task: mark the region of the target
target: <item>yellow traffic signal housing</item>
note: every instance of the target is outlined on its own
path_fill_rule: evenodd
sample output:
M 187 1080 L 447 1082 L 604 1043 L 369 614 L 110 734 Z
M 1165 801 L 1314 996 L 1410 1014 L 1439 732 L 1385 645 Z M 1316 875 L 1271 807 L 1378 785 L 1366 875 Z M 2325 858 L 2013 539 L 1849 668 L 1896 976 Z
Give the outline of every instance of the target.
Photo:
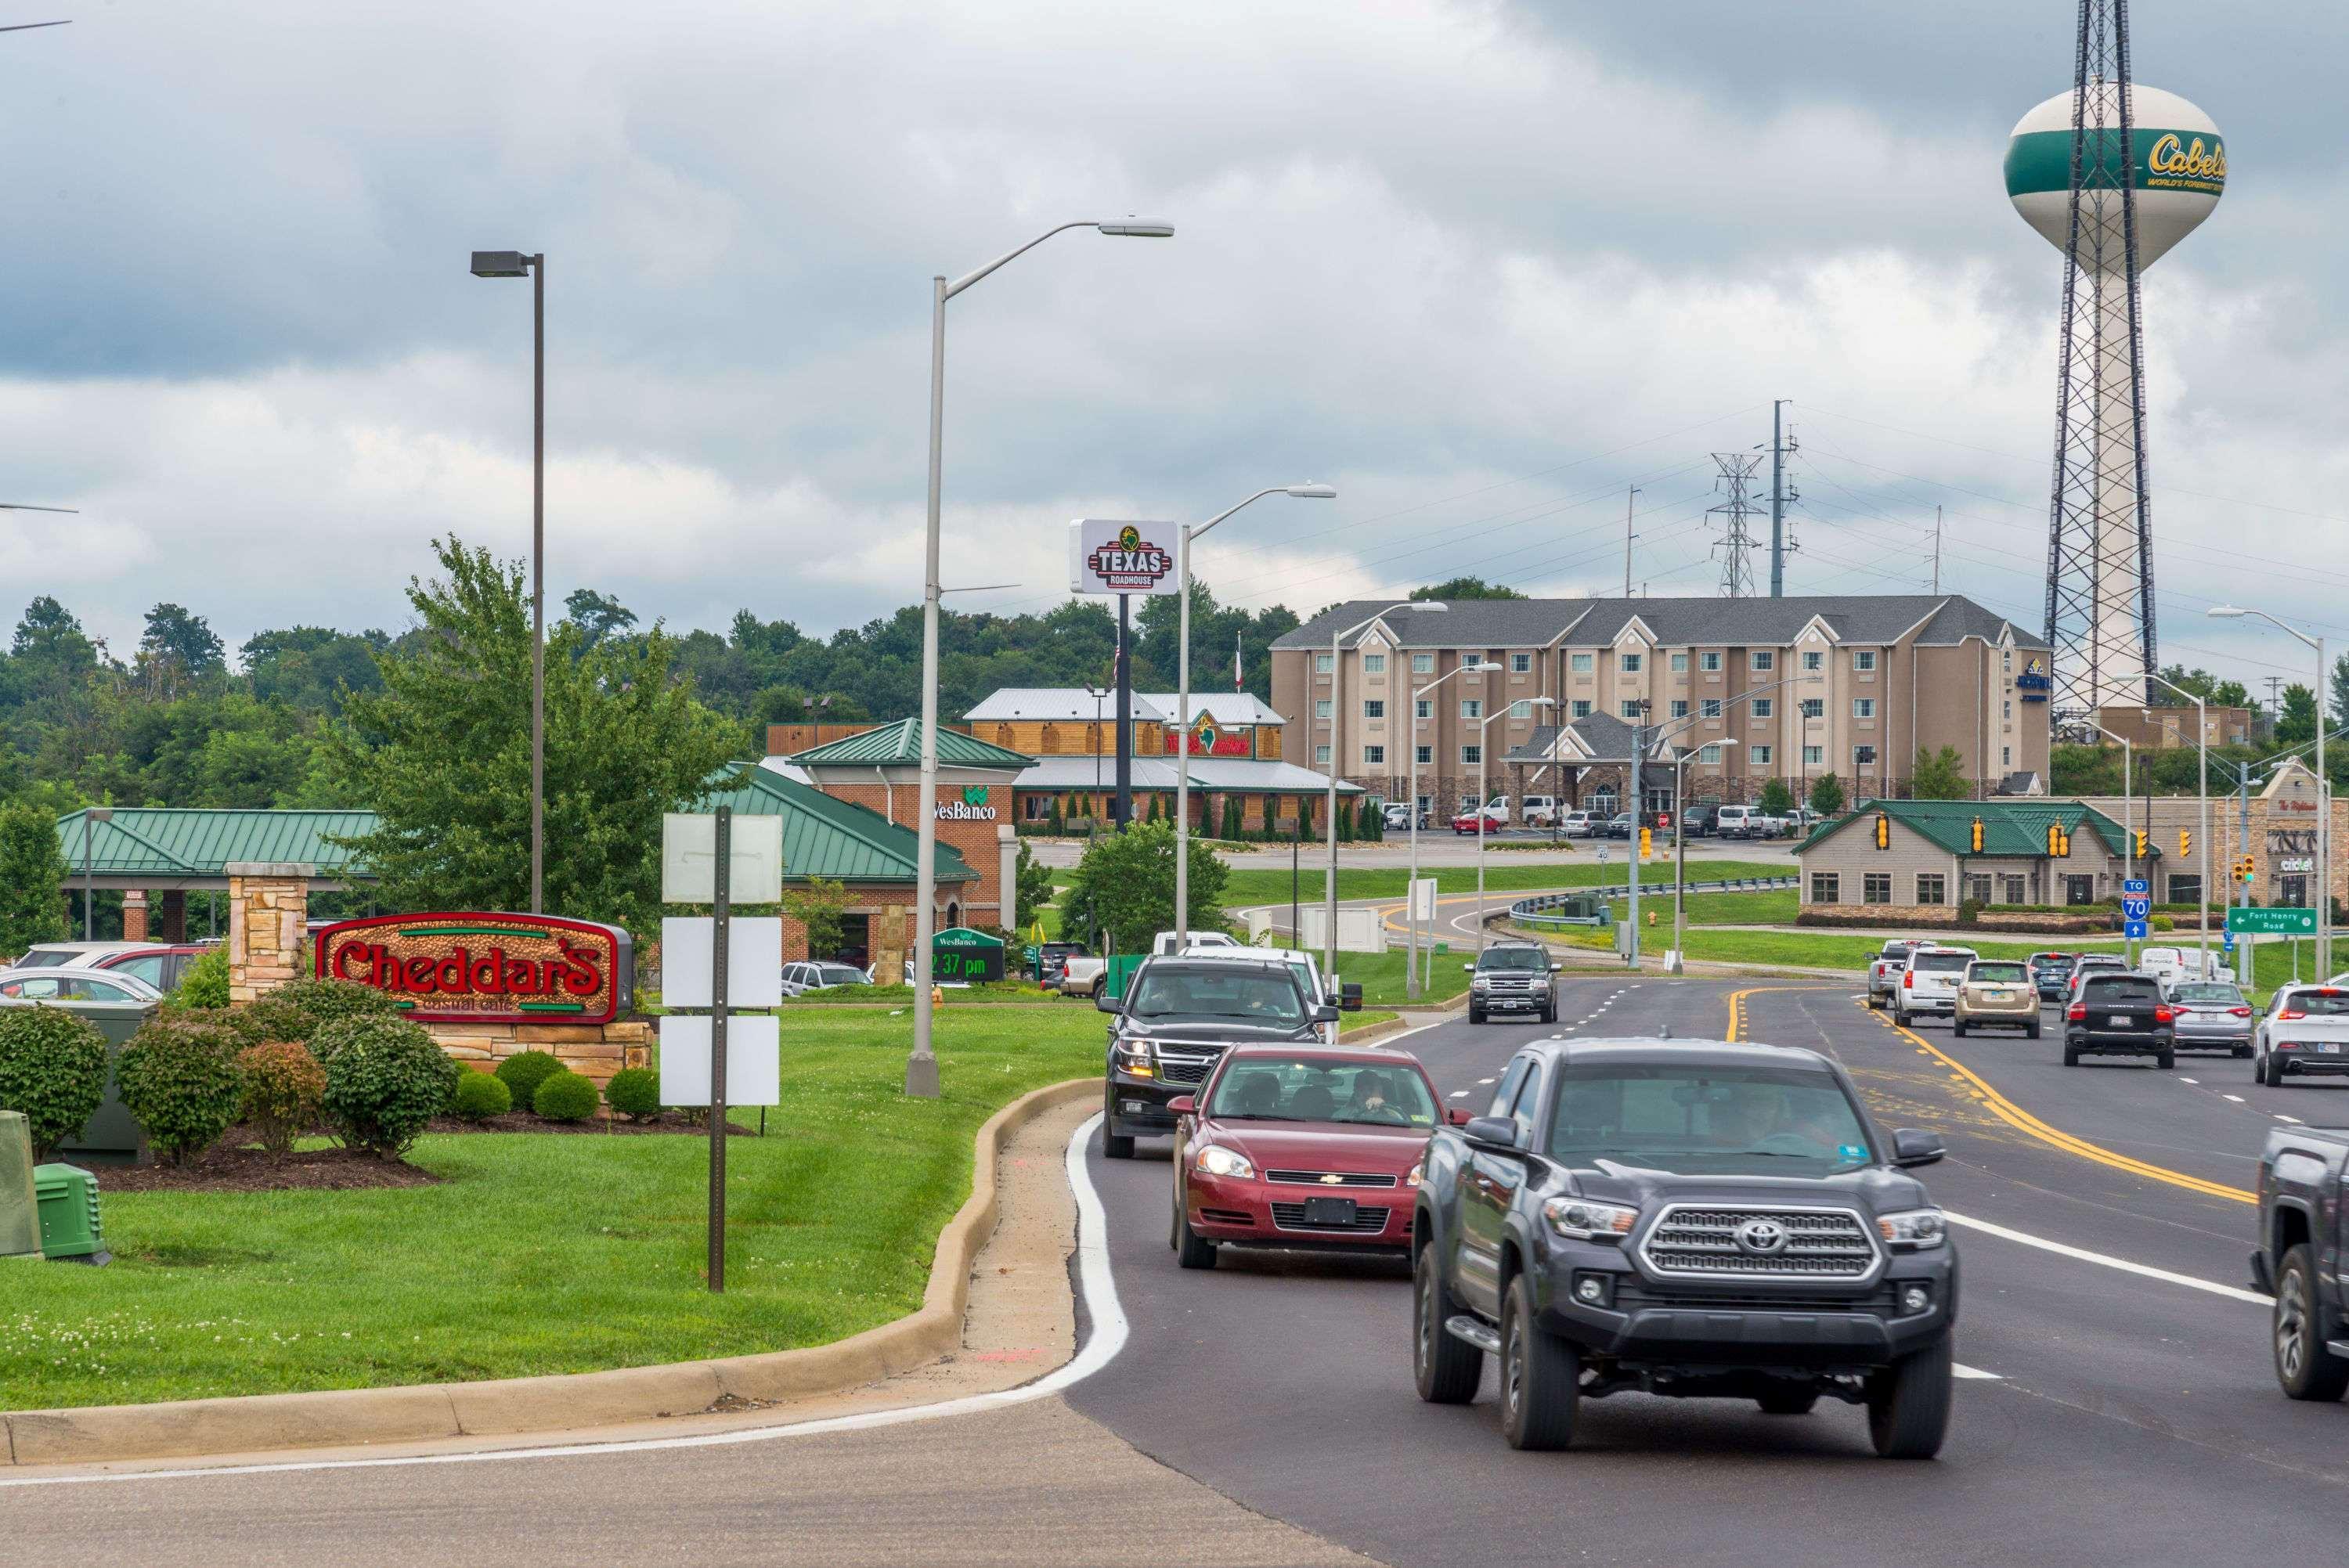
M 1643 825 L 1639 831 L 1640 856 L 1643 861 L 1651 858 L 1651 830 Z
M 2047 824 L 2045 830 L 2046 855 L 2050 858 L 2058 857 L 2061 853 L 2061 830 L 2059 825 L 2052 821 Z
M 1879 851 L 1889 850 L 1890 820 L 1888 813 L 1878 811 L 1874 819 L 1875 846 Z
M 1984 839 L 1984 824 L 1980 817 L 1972 819 L 1971 831 L 1971 851 L 1975 854 L 1982 853 Z
M 2190 830 L 2181 828 L 2178 831 L 2178 852 L 2181 858 L 2190 858 L 2192 851 L 2192 834 Z
M 2142 860 L 2147 858 L 2149 835 L 2146 830 L 2137 830 L 2135 833 L 2135 854 L 2137 859 Z

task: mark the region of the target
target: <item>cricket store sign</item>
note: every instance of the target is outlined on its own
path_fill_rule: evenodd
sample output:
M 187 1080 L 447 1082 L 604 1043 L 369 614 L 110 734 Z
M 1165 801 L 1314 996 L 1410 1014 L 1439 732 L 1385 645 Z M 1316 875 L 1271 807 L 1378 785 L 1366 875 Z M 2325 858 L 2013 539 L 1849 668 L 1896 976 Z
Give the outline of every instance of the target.
M 1081 594 L 1175 594 L 1179 590 L 1174 548 L 1180 525 L 1165 522 L 1083 519 L 1070 522 L 1070 571 L 1071 593 Z
M 610 1023 L 630 1010 L 633 1003 L 633 946 L 629 934 L 618 926 L 521 913 L 468 912 L 382 916 L 326 926 L 315 938 L 317 976 L 364 984 L 395 996 L 409 1018 L 427 1023 Z
M 997 817 L 997 810 L 987 803 L 988 786 L 978 785 L 961 788 L 959 799 L 937 802 L 934 809 L 936 820 L 994 820 Z

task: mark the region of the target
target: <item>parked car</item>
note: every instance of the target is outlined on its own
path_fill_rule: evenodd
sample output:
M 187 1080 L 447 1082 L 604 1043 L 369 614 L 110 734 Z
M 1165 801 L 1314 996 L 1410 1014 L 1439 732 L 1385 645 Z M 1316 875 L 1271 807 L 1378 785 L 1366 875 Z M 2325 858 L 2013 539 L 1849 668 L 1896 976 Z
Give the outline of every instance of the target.
M 1878 1131 L 1841 1068 L 1816 1053 L 1750 1043 L 1542 1040 L 1522 1048 L 1507 1067 L 1483 1117 L 1434 1130 L 1426 1148 L 1414 1222 L 1413 1377 L 1422 1400 L 1464 1405 L 1477 1393 L 1485 1355 L 1500 1357 L 1502 1433 L 1514 1449 L 1557 1449 L 1573 1442 L 1581 1400 L 1624 1392 L 1751 1399 L 1772 1415 L 1806 1414 L 1823 1396 L 1865 1405 L 1878 1454 L 1922 1459 L 1939 1452 L 1950 1417 L 1959 1264 L 1943 1215 L 1909 1170 L 1943 1158 L 1941 1140 L 1929 1131 Z
M 1563 966 L 1550 961 L 1548 950 L 1537 943 L 1497 943 L 1482 950 L 1476 960 L 1463 966 L 1471 975 L 1467 1015 L 1470 1025 L 1482 1024 L 1494 1013 L 1519 1013 L 1537 1016 L 1541 1022 L 1555 1024 L 1557 1018 L 1555 977 Z
M 2066 1011 L 2064 1065 L 2073 1068 L 2085 1055 L 2151 1056 L 2160 1069 L 2174 1068 L 2174 1011 L 2163 999 L 2158 983 L 2149 976 L 2132 973 L 2090 972 L 2080 981 Z
M 1997 1027 L 2019 1028 L 2031 1039 L 2041 1036 L 2040 1001 L 2027 964 L 2021 961 L 1976 959 L 1965 966 L 1952 1010 L 1952 1033 L 1964 1037 L 1972 1028 Z
M 1609 839 L 1629 841 L 1632 836 L 1633 820 L 1631 813 L 1622 812 L 1609 818 L 1600 828 L 1597 836 L 1602 836 Z
M 16 963 L 16 967 L 67 967 L 128 973 L 166 994 L 175 988 L 187 967 L 217 943 L 171 944 L 150 941 L 107 940 L 103 941 L 47 943 L 33 945 Z
M 2261 1020 L 2254 1039 L 2255 1078 L 2263 1084 L 2281 1088 L 2287 1077 L 2349 1074 L 2349 990 L 2338 986 L 2305 985 L 2279 987 Z
M 1778 837 L 1786 830 L 1787 819 L 1767 813 L 1757 807 L 1740 805 L 1724 805 L 1718 808 L 1715 819 L 1715 830 L 1719 837 L 1726 839 L 1754 840 Z
M 1098 997 L 1102 995 L 1105 978 L 1106 962 L 1104 957 L 1078 952 L 1070 955 L 1063 961 L 1058 980 L 1047 984 L 1061 994 Z
M 117 975 L 80 968 L 17 966 L 0 971 L 0 1001 L 28 1004 L 56 1002 L 147 1003 L 160 1000 L 163 994 L 156 987 L 129 975 Z
M 1518 803 L 1518 819 L 1528 827 L 1546 828 L 1550 827 L 1558 811 L 1558 804 L 1555 797 L 1547 795 L 1526 795 Z
M 1909 951 L 1892 1003 L 1895 1024 L 1904 1027 L 1921 1014 L 1954 1014 L 1957 994 L 1969 965 L 1979 956 L 1971 948 L 1920 944 Z
M 13 966 L 22 968 L 48 967 L 92 967 L 101 959 L 119 953 L 126 954 L 153 945 L 142 941 L 105 940 L 101 941 L 70 941 L 38 944 L 29 947 Z
M 1688 806 L 1682 813 L 1682 830 L 1688 838 L 1699 838 L 1717 835 L 1719 830 L 1718 820 L 1721 807 L 1713 802 Z
M 1433 1085 L 1416 1058 L 1402 1051 L 1243 1045 L 1227 1049 L 1202 1088 L 1169 1102 L 1176 1119 L 1171 1246 L 1182 1268 L 1213 1268 L 1223 1246 L 1404 1251 L 1412 1236 L 1412 1199 L 1428 1135 L 1445 1116 Z
M 1412 825 L 1412 810 L 1406 803 L 1395 802 L 1385 806 L 1381 812 L 1381 821 L 1384 829 L 1391 831 L 1408 831 Z
M 2349 1207 L 2338 1196 L 2349 1183 L 2349 1130 L 2294 1126 L 2269 1128 L 2259 1171 L 2260 1244 L 2250 1259 L 2254 1284 L 2273 1298 L 2270 1340 L 2278 1384 L 2290 1399 L 2330 1402 L 2340 1399 L 2349 1389 L 2349 1285 L 2337 1265 L 2349 1243 Z
M 2069 974 L 2076 954 L 2063 952 L 2045 951 L 2031 954 L 2028 962 L 2038 995 L 2044 1000 L 2061 1001 L 2065 999 Z
M 1336 1020 L 1338 1008 L 1309 995 L 1294 966 L 1276 957 L 1246 963 L 1234 956 L 1174 955 L 1144 959 L 1118 997 L 1097 992 L 1096 1006 L 1112 1015 L 1105 1067 L 1103 1152 L 1111 1159 L 1132 1159 L 1134 1138 L 1172 1132 L 1176 1121 L 1170 1102 L 1203 1085 L 1225 1050 L 1241 1044 L 1319 1045 L 1319 1026 Z
M 1898 990 L 1909 951 L 1922 944 L 1923 939 L 1892 938 L 1885 941 L 1879 952 L 1871 961 L 1868 968 L 1866 1004 L 1871 1010 L 1890 1005 Z
M 868 972 L 845 964 L 823 961 L 803 961 L 784 965 L 781 985 L 785 995 L 795 996 L 812 991 L 852 986 L 868 985 L 872 983 Z
M 1479 811 L 1473 807 L 1454 816 L 1452 821 L 1453 830 L 1458 835 L 1473 835 L 1479 832 Z M 1506 813 L 1495 814 L 1488 806 L 1482 814 L 1482 831 L 1488 836 L 1498 833 L 1508 823 Z
M 1073 956 L 1087 956 L 1087 951 L 1083 943 L 1047 942 L 1040 944 L 1039 950 L 1039 981 L 1047 989 L 1057 989 L 1067 961 Z
M 1595 836 L 1603 825 L 1603 820 L 1588 810 L 1575 810 L 1565 812 L 1558 820 L 1557 829 L 1561 836 L 1567 838 L 1587 838 Z
M 2205 982 L 2189 980 L 2170 985 L 2167 997 L 2173 1010 L 2175 1043 L 2177 1049 L 2220 1049 L 2240 1057 L 2252 1057 L 2253 1012 L 2242 992 L 2232 982 Z

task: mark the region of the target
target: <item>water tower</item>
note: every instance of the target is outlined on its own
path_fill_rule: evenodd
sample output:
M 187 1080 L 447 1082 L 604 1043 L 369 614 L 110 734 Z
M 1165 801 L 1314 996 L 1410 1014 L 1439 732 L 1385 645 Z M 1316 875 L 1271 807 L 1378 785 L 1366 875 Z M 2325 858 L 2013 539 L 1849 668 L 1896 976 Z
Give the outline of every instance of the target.
M 2154 667 L 2156 637 L 2147 482 L 2139 275 L 2206 218 L 2224 189 L 2227 158 L 2218 129 L 2204 112 L 2175 94 L 2131 83 L 2126 0 L 2080 0 L 2075 88 L 2035 107 L 2015 127 L 2005 160 L 2006 190 L 2023 220 L 2066 255 L 2046 607 L 2046 634 L 2054 654 L 2052 701 L 2059 731 L 2105 705 L 2150 701 L 2149 683 L 2127 677 Z

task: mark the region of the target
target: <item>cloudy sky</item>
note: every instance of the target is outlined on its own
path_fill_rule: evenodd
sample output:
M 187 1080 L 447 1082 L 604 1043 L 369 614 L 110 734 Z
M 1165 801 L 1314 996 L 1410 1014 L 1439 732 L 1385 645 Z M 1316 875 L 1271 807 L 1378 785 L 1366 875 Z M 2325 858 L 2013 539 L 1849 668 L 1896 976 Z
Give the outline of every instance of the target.
M 827 632 L 919 596 L 930 275 L 960 273 L 1060 221 L 1136 213 L 1178 225 L 1171 242 L 1065 234 L 956 300 L 948 312 L 947 582 L 1023 583 L 962 607 L 1043 608 L 1062 593 L 1065 519 L 1206 516 L 1262 485 L 1327 479 L 1338 501 L 1264 500 L 1203 544 L 1198 566 L 1226 599 L 1299 609 L 1470 571 L 1539 593 L 1620 592 L 1625 487 L 1640 486 L 1633 576 L 1657 593 L 1711 593 L 1712 454 L 1767 444 L 1771 399 L 1790 398 L 1803 501 L 1790 592 L 1921 589 L 1936 503 L 1946 509 L 1943 583 L 2034 624 L 2042 614 L 2058 266 L 2004 200 L 1999 166 L 2013 122 L 2070 79 L 2069 0 L 1924 6 L 1866 1 L 1133 0 L 1133 4 L 514 0 L 491 6 L 15 0 L 8 21 L 71 14 L 72 26 L 0 36 L 0 154 L 11 189 L 0 343 L 0 500 L 79 507 L 78 518 L 0 512 L 0 571 L 17 600 L 54 592 L 125 650 L 150 603 L 184 602 L 231 638 L 293 622 L 395 627 L 435 532 L 521 554 L 529 538 L 529 284 L 469 277 L 473 247 L 548 252 L 550 590 L 590 585 L 673 624 L 721 626 L 739 606 Z M 2340 6 L 2279 0 L 2251 18 L 2183 0 L 2137 0 L 2137 76 L 2196 99 L 2226 132 L 2232 181 L 2214 219 L 2147 274 L 2152 469 L 2164 654 L 2258 679 L 2304 664 L 2294 644 L 2201 618 L 2210 602 L 2239 597 L 2349 634 L 2343 254 L 2349 206 L 2332 101 L 2349 26 Z

